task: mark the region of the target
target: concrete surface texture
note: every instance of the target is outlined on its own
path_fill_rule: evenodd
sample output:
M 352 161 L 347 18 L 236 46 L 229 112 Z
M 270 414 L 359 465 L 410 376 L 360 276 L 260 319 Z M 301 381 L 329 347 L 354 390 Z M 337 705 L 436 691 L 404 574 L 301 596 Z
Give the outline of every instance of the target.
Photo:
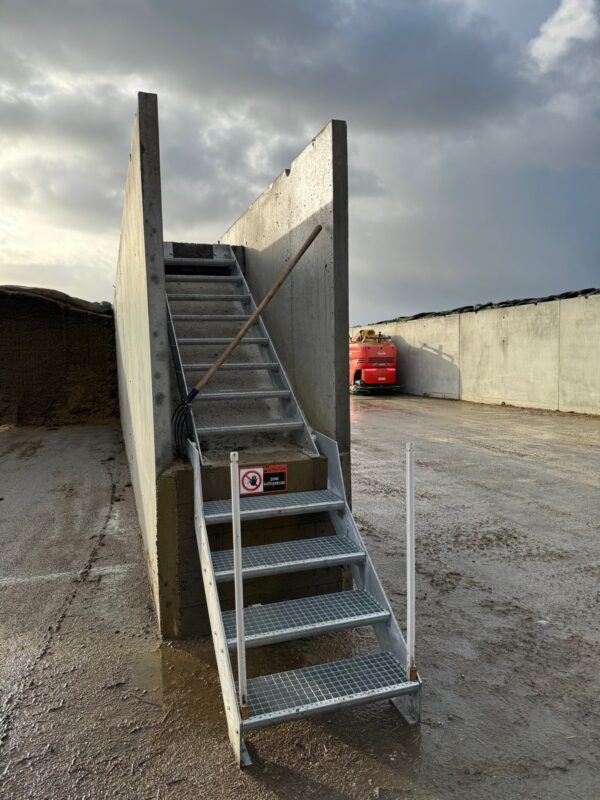
M 166 317 L 157 103 L 156 96 L 140 93 L 138 97 L 138 112 L 134 119 L 128 172 L 127 176 L 114 301 L 121 419 L 151 582 L 158 606 L 158 588 L 156 538 L 156 477 L 172 460 L 170 366 Z
M 221 242 L 245 246 L 246 278 L 258 304 L 316 224 L 322 224 L 324 229 L 264 314 L 267 327 L 303 410 L 314 428 L 337 440 L 345 470 L 349 472 L 348 363 L 347 333 L 348 327 L 348 208 L 346 123 L 332 120 L 305 149 L 221 237 Z
M 63 424 L 77 422 L 106 422 L 118 418 L 118 397 L 113 313 L 109 303 L 89 303 L 56 291 L 14 286 L 0 286 L 0 424 Z
M 600 414 L 600 350 L 597 345 L 600 338 L 600 294 L 573 298 L 423 318 L 368 326 L 392 336 L 397 346 L 398 383 L 406 393 L 487 403 L 595 414 Z M 367 325 L 352 327 L 351 334 Z
M 417 655 L 425 687 L 421 728 L 408 730 L 388 703 L 380 703 L 261 731 L 250 738 L 255 766 L 242 774 L 235 767 L 228 742 L 211 642 L 161 644 L 157 638 L 125 454 L 118 430 L 108 427 L 0 430 L 0 626 L 0 797 L 15 800 L 34 798 L 212 798 L 382 800 L 591 800 L 598 795 L 600 755 L 598 697 L 600 690 L 598 490 L 600 481 L 600 433 L 596 419 L 421 398 L 352 398 L 354 507 L 373 560 L 401 620 L 404 612 L 403 513 L 404 443 L 411 439 L 416 446 L 417 592 Z M 369 644 L 362 629 L 250 652 L 250 675 L 361 653 Z M 22 503 L 25 484 L 32 502 Z

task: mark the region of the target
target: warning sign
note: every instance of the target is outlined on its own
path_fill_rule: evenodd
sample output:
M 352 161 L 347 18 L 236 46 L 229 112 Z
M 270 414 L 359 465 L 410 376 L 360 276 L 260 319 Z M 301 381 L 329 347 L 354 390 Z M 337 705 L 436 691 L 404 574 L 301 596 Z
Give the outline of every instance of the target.
M 263 492 L 263 467 L 254 467 L 250 468 L 240 468 L 240 494 L 254 494 Z
M 287 492 L 287 465 L 284 464 L 253 467 L 244 467 L 240 468 L 240 495 L 246 495 L 264 493 Z
M 264 467 L 264 492 L 274 493 L 275 492 L 283 492 L 287 491 L 287 465 L 283 464 L 284 465 L 272 465 Z

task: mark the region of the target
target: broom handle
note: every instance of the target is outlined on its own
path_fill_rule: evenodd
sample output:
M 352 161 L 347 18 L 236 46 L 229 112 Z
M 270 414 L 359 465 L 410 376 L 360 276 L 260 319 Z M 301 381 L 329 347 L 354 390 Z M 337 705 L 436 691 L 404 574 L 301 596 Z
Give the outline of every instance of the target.
M 191 402 L 210 380 L 221 366 L 232 354 L 248 331 L 256 322 L 259 317 L 286 280 L 294 268 L 322 230 L 322 225 L 317 225 L 294 257 L 290 262 L 251 316 L 245 323 L 232 341 L 190 392 L 187 398 L 187 402 Z

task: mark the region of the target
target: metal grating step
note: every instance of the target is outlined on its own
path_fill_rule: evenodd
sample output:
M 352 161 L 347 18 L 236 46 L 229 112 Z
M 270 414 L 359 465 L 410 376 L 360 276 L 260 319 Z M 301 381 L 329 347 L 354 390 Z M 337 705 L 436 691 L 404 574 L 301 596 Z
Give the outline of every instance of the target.
M 249 294 L 231 294 L 227 295 L 223 294 L 208 295 L 202 294 L 188 294 L 184 293 L 171 294 L 167 292 L 167 299 L 172 303 L 187 302 L 188 300 L 192 300 L 196 303 L 208 302 L 218 300 L 220 297 L 220 302 L 231 300 L 233 300 L 237 303 L 242 302 L 246 302 L 251 299 Z
M 242 548 L 243 578 L 253 578 L 268 575 L 360 562 L 364 560 L 365 554 L 359 547 L 345 537 L 336 535 L 264 545 Z M 232 581 L 234 576 L 233 567 L 233 550 L 223 550 L 212 552 L 213 568 L 217 582 Z
M 204 294 L 200 295 L 191 293 L 192 294 L 179 293 L 175 294 L 171 293 L 167 293 L 168 300 L 172 302 L 184 301 L 207 302 L 221 302 L 226 301 L 247 302 L 251 299 L 251 295 L 247 294 L 216 294 L 208 295 Z
M 278 370 L 280 365 L 276 362 L 259 362 L 237 363 L 230 363 L 226 362 L 219 367 L 219 370 Z M 182 365 L 184 369 L 196 372 L 207 371 L 213 364 L 198 363 L 200 364 L 184 364 Z
M 240 498 L 241 521 L 254 519 L 271 518 L 279 516 L 292 516 L 307 513 L 314 513 L 344 509 L 345 501 L 332 491 L 325 489 L 294 493 L 253 495 Z M 231 522 L 231 500 L 226 500 L 205 501 L 204 508 L 206 525 L 214 524 Z
M 248 607 L 244 609 L 245 642 L 247 647 L 252 647 L 316 635 L 341 629 L 358 627 L 388 620 L 391 613 L 380 606 L 372 596 L 361 590 L 332 593 Z M 235 610 L 223 612 L 222 616 L 225 634 L 229 648 L 236 648 L 236 629 Z
M 244 321 L 248 319 L 250 315 L 236 315 L 232 314 L 226 315 L 216 315 L 194 314 L 172 314 L 173 321 L 187 322 L 204 321 Z
M 248 680 L 248 699 L 250 718 L 241 722 L 243 732 L 284 721 L 317 713 L 384 699 L 418 691 L 420 683 L 409 681 L 401 664 L 391 653 L 381 652 L 375 654 L 357 657 L 254 678 Z
M 167 257 L 164 259 L 165 267 L 179 266 L 192 267 L 232 267 L 236 264 L 235 259 L 203 258 L 168 257 Z
M 251 315 L 245 314 L 213 314 L 185 315 L 178 315 L 176 314 L 172 316 L 174 320 L 188 320 L 192 319 L 198 321 L 212 322 L 223 321 L 247 321 Z
M 183 274 L 178 275 L 172 274 L 168 274 L 164 276 L 167 283 L 224 283 L 242 283 L 243 279 L 242 276 L 236 275 L 205 275 Z
M 228 390 L 208 392 L 202 392 L 195 398 L 195 402 L 202 400 L 207 401 L 220 400 L 250 400 L 254 399 L 289 398 L 292 393 L 288 390 L 283 390 L 269 389 L 267 390 L 252 390 L 242 391 Z
M 238 434 L 282 432 L 301 429 L 303 428 L 303 424 L 302 420 L 280 420 L 274 421 L 227 425 L 197 426 L 196 431 L 199 437 L 208 436 Z
M 199 345 L 228 344 L 233 341 L 233 337 L 225 338 L 207 338 L 185 338 L 179 339 L 177 343 L 180 347 L 182 346 Z M 268 345 L 268 338 L 264 337 L 244 337 L 240 343 L 240 345 Z

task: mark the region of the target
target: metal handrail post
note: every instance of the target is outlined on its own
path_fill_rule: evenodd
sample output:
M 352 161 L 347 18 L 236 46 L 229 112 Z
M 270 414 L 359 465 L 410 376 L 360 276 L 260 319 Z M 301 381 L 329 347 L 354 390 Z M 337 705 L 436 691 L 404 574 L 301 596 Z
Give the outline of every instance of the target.
M 417 674 L 415 656 L 415 519 L 414 496 L 414 447 L 412 443 L 406 443 L 406 578 L 407 588 L 406 592 L 407 630 L 407 641 L 406 672 L 409 680 L 417 680 Z
M 244 620 L 243 579 L 242 572 L 242 552 L 239 484 L 239 461 L 237 452 L 230 452 L 230 459 L 232 524 L 235 598 L 236 634 L 237 644 L 238 688 L 241 719 L 248 719 L 246 660 Z

